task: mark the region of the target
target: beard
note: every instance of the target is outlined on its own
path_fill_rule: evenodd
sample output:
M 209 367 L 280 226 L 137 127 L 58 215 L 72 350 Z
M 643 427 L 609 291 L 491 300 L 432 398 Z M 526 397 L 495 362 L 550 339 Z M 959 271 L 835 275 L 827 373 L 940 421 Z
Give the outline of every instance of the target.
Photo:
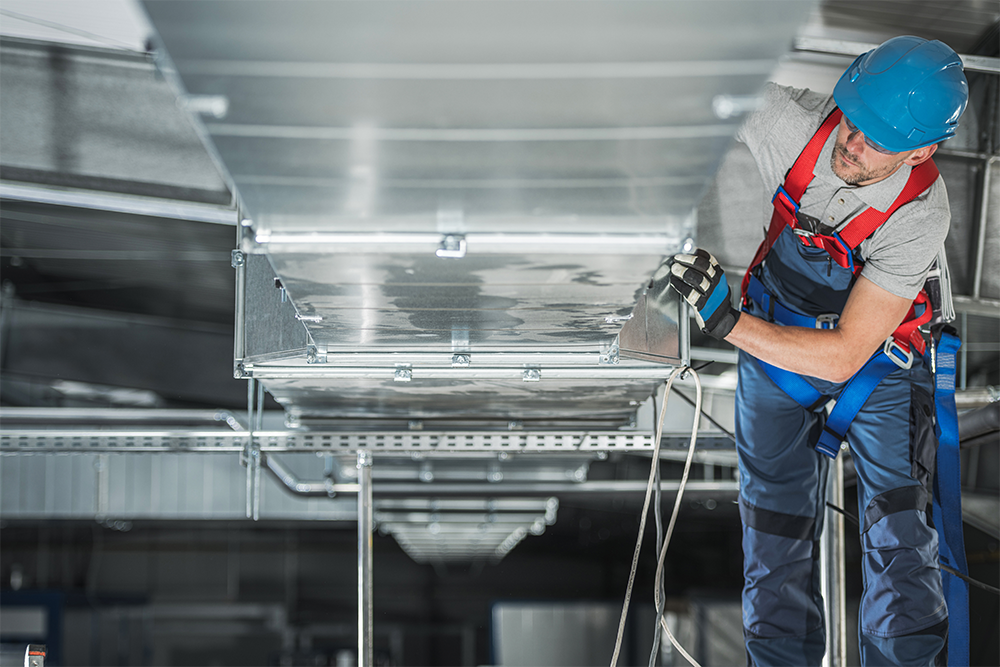
M 870 168 L 863 165 L 847 150 L 844 144 L 837 142 L 831 154 L 831 167 L 835 175 L 849 185 L 853 186 L 875 180 L 880 180 L 894 173 L 899 166 L 899 162 L 891 163 L 878 167 Z M 838 158 L 843 156 L 848 165 L 842 165 Z

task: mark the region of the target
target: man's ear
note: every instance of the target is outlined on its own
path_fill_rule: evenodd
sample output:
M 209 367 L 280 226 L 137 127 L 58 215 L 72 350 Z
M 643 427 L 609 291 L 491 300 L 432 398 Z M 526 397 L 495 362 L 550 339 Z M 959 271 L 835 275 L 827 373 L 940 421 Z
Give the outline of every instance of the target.
M 933 144 L 916 150 L 902 163 L 912 166 L 916 166 L 931 158 L 938 148 L 938 144 Z

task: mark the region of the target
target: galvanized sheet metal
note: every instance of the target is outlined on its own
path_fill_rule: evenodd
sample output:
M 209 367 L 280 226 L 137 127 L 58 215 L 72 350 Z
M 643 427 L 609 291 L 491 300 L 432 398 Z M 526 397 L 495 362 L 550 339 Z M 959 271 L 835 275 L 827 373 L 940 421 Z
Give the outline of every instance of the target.
M 289 339 L 288 308 L 276 309 L 267 290 L 248 290 L 245 307 L 250 356 L 240 360 L 295 417 L 345 418 L 580 419 L 595 415 L 625 420 L 669 368 L 633 362 L 610 374 L 615 337 L 660 261 L 694 236 L 694 210 L 741 118 L 719 112 L 719 99 L 750 101 L 813 3 L 804 1 L 538 2 L 170 2 L 144 1 L 185 93 L 226 97 L 229 113 L 223 118 L 202 117 L 202 127 L 235 183 L 250 223 L 243 251 L 266 254 L 314 350 L 307 373 L 298 372 L 308 351 L 260 342 Z M 519 374 L 539 354 L 588 353 L 592 366 L 568 363 L 574 372 L 560 377 L 541 366 L 536 382 L 523 382 Z M 679 363 L 683 356 L 676 303 L 664 310 L 660 360 Z M 409 354 L 470 353 L 471 365 L 420 375 L 427 367 L 406 361 Z M 481 355 L 501 352 L 511 355 L 493 372 L 482 373 Z M 435 256 L 448 237 L 462 248 L 454 260 Z M 408 383 L 384 374 L 402 363 L 413 369 Z

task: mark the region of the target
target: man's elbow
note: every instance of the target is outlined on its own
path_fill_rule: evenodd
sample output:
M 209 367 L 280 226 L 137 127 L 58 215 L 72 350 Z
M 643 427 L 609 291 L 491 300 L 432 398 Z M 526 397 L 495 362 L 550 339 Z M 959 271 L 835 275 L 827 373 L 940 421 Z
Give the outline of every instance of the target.
M 855 354 L 845 354 L 843 355 L 838 355 L 830 365 L 827 373 L 821 379 L 836 383 L 842 383 L 848 381 L 862 368 L 869 357 L 867 356 L 862 357 Z

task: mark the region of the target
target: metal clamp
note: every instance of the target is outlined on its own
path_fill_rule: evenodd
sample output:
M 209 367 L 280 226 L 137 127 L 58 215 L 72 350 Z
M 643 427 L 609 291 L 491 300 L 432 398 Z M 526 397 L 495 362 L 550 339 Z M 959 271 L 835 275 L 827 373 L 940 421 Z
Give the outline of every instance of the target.
M 821 314 L 815 318 L 815 329 L 831 329 L 835 328 L 839 320 L 840 315 L 835 313 L 829 313 L 825 314 Z
M 436 257 L 443 258 L 459 259 L 465 257 L 467 250 L 467 243 L 464 235 L 456 234 L 447 234 L 442 239 L 439 247 L 436 251 Z
M 617 365 L 619 362 L 619 346 L 615 343 L 605 352 L 599 355 L 599 365 Z
M 912 351 L 900 345 L 894 337 L 888 337 L 883 347 L 883 352 L 898 366 L 902 369 L 906 370 L 911 368 L 914 357 Z

